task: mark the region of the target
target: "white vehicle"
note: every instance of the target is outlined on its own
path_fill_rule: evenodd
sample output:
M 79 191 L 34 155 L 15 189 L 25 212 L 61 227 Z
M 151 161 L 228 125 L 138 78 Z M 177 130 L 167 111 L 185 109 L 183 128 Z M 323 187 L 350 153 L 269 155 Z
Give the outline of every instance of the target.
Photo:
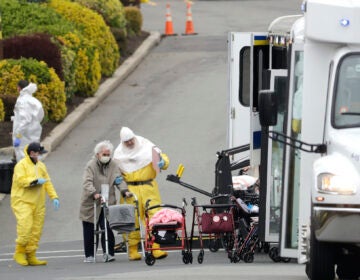
M 238 110 L 247 110 L 250 115 L 250 133 L 247 137 L 250 142 L 250 165 L 260 167 L 260 236 L 263 241 L 278 243 L 279 255 L 284 258 L 296 258 L 299 263 L 306 263 L 306 273 L 311 280 L 333 280 L 336 272 L 340 279 L 359 279 L 360 275 L 360 22 L 360 0 L 306 0 L 302 6 L 302 14 L 277 18 L 265 33 L 229 33 L 230 50 L 229 61 L 230 68 L 239 65 L 237 74 L 240 80 L 235 97 L 230 97 L 229 113 Z M 237 100 L 248 100 L 248 108 L 239 103 L 235 106 Z M 230 135 L 237 129 L 230 126 Z M 229 146 L 243 143 L 234 144 L 229 136 Z M 230 89 L 237 86 L 230 83 Z

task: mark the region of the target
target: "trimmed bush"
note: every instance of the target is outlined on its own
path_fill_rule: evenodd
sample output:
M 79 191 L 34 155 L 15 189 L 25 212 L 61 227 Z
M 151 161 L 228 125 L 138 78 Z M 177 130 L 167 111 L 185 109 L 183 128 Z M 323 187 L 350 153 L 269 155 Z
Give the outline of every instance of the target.
M 136 35 L 141 33 L 143 21 L 142 15 L 138 7 L 125 7 L 125 16 L 128 23 L 128 27 L 127 25 L 129 35 L 130 34 L 136 34 Z
M 0 99 L 0 122 L 3 121 L 4 121 L 5 117 L 5 110 L 3 102 L 1 98 Z
M 23 58 L 19 60 L 9 59 L 0 61 L 0 92 L 6 95 L 8 94 L 12 96 L 18 96 L 17 83 L 21 78 L 37 84 L 39 90 L 33 95 L 40 100 L 43 106 L 47 118 L 53 121 L 61 121 L 66 115 L 66 98 L 64 84 L 58 77 L 53 69 L 48 67 L 45 62 L 40 62 L 34 59 L 27 59 Z M 2 91 L 2 89 L 6 89 L 6 91 Z
M 77 54 L 75 64 L 76 69 L 93 69 L 93 72 L 87 71 L 76 71 L 75 76 L 79 90 L 83 92 L 95 92 L 92 90 L 98 88 L 99 81 L 101 77 L 100 71 L 101 67 L 99 63 L 99 55 L 97 50 L 93 50 L 95 54 L 91 55 L 87 54 L 85 49 L 80 49 Z M 87 96 L 91 96 L 89 93 Z
M 126 20 L 124 12 L 124 8 L 122 4 L 119 0 L 73 0 L 71 1 L 76 2 L 96 12 L 102 16 L 107 25 L 113 28 L 117 28 L 124 29 L 126 28 Z
M 14 36 L 25 35 L 36 33 L 45 33 L 55 35 L 63 35 L 72 32 L 77 32 L 74 24 L 64 18 L 46 5 L 41 5 L 34 3 L 20 3 L 15 0 L 0 0 L 0 8 L 2 15 L 2 25 L 3 37 L 6 38 Z
M 113 35 L 101 16 L 87 8 L 77 3 L 74 3 L 63 0 L 52 0 L 49 4 L 50 7 L 54 8 L 57 12 L 76 25 L 78 29 L 82 31 L 82 34 L 89 43 L 90 44 L 96 47 L 99 54 L 101 69 L 101 73 L 106 76 L 111 76 L 117 68 L 119 61 L 119 50 Z
M 123 53 L 124 47 L 122 47 L 126 45 L 127 31 L 127 21 L 125 17 L 125 13 L 124 8 L 122 4 L 119 0 L 73 0 L 71 1 L 76 2 L 95 11 L 101 15 L 106 23 L 110 28 L 110 30 L 114 37 L 117 43 L 121 54 Z
M 8 38 L 3 41 L 4 45 L 4 59 L 8 58 L 19 59 L 22 57 L 27 58 L 32 58 L 36 59 L 40 61 L 45 61 L 49 67 L 54 68 L 58 76 L 63 79 L 62 63 L 61 58 L 61 53 L 59 47 L 51 41 L 51 36 L 47 34 L 33 34 L 31 35 L 19 36 Z
M 0 95 L 0 99 L 2 100 L 4 107 L 4 113 L 5 113 L 4 117 L 4 121 L 10 121 L 12 116 L 14 115 L 14 112 L 13 112 L 17 97 L 16 95 Z
M 121 0 L 121 4 L 122 3 L 124 7 L 133 6 L 140 8 L 141 2 L 140 0 Z
M 49 0 L 22 0 L 19 2 L 27 2 L 32 3 L 30 2 L 35 3 L 45 3 L 51 1 Z

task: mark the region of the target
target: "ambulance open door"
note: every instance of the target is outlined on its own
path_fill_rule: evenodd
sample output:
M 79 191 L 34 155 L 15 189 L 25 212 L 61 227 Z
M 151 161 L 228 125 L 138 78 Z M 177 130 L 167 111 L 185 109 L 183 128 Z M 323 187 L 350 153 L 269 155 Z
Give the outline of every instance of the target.
M 300 212 L 299 208 L 300 204 L 300 170 L 301 150 L 290 145 L 286 145 L 285 149 L 284 168 L 284 177 L 282 199 L 281 214 L 280 252 L 280 256 L 288 258 L 298 258 L 298 262 L 304 262 L 299 257 L 305 254 L 306 248 L 299 248 L 299 240 L 303 237 L 298 233 L 300 232 L 299 223 Z M 291 70 L 289 84 L 289 101 L 287 119 L 287 131 L 286 135 L 290 138 L 301 142 L 302 97 L 303 77 L 303 44 L 294 44 L 292 50 Z
M 257 114 L 251 112 L 257 108 L 257 97 L 261 76 L 261 71 L 259 71 L 259 64 L 263 68 L 268 61 L 268 43 L 266 33 L 236 32 L 230 32 L 228 36 L 228 82 L 229 86 L 228 109 L 229 118 L 228 129 L 228 135 L 227 140 L 229 148 L 250 144 L 250 151 L 235 155 L 235 160 L 239 160 L 250 157 L 253 164 L 258 164 L 260 161 L 260 156 L 256 157 L 251 156 L 254 152 L 260 155 L 260 139 L 259 137 L 260 127 Z M 256 124 L 257 129 L 251 129 Z M 255 130 L 255 134 L 252 132 Z
M 281 204 L 283 180 L 283 160 L 285 145 L 278 141 L 272 139 L 265 135 L 267 139 L 267 147 L 262 152 L 262 157 L 267 161 L 262 163 L 262 172 L 260 192 L 261 197 L 260 212 L 260 217 L 259 221 L 262 233 L 261 239 L 266 242 L 279 242 L 281 225 Z M 275 126 L 270 126 L 268 130 L 284 134 L 285 132 L 286 124 L 285 120 L 287 107 L 287 91 L 288 83 L 287 70 L 283 69 L 276 69 L 274 70 L 270 70 L 270 86 L 269 90 L 275 93 L 277 104 L 277 122 Z M 264 151 L 266 154 L 264 157 Z

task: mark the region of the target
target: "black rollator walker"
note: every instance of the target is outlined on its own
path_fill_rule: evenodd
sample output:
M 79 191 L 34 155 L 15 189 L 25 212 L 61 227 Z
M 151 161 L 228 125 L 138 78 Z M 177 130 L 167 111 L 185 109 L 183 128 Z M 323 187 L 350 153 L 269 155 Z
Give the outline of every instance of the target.
M 109 252 L 108 238 L 107 225 L 108 205 L 109 191 L 109 185 L 107 184 L 102 184 L 101 187 L 101 206 L 103 209 L 104 229 L 98 229 L 97 224 L 97 204 L 95 199 L 94 202 L 94 263 L 96 263 L 97 246 L 99 237 L 100 234 L 105 233 L 105 249 L 104 262 L 108 262 L 110 257 Z

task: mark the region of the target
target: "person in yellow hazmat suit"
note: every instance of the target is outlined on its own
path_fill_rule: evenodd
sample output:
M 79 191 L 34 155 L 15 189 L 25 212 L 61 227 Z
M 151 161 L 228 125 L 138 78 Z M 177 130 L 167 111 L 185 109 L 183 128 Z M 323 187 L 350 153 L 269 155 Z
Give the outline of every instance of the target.
M 25 146 L 24 151 L 25 157 L 15 165 L 12 184 L 11 197 L 11 208 L 16 218 L 17 224 L 16 228 L 17 232 L 16 245 L 14 259 L 17 263 L 24 266 L 31 265 L 46 265 L 47 261 L 37 259 L 36 254 L 43 227 L 45 215 L 46 192 L 52 200 L 54 209 L 58 210 L 60 206 L 58 196 L 49 176 L 45 164 L 40 161 L 40 157 L 47 151 L 37 142 L 33 142 Z
M 137 135 L 128 127 L 122 127 L 120 131 L 120 143 L 114 153 L 114 159 L 117 160 L 123 179 L 127 183 L 129 191 L 137 196 L 140 218 L 140 222 L 144 223 L 145 204 L 150 198 L 150 206 L 153 205 L 161 204 L 161 198 L 157 183 L 155 179 L 161 169 L 167 169 L 169 164 L 168 156 L 164 153 L 149 140 L 141 136 Z M 140 235 L 139 231 L 134 231 L 129 234 L 128 238 L 129 252 L 128 251 L 129 260 L 140 260 L 142 255 L 138 253 L 138 245 L 140 241 Z M 153 256 L 157 259 L 163 258 L 167 256 L 167 252 L 159 250 L 160 244 L 154 243 L 152 252 Z M 150 220 L 158 209 L 154 209 L 148 212 Z M 127 198 L 127 203 L 132 203 L 131 198 Z

